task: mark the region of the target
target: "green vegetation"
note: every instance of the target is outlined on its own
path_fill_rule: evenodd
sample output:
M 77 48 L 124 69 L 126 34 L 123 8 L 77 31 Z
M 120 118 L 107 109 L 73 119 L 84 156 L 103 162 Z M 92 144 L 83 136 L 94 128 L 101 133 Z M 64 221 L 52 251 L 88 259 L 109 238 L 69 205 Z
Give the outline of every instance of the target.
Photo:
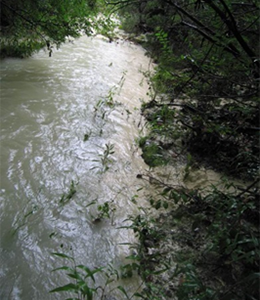
M 259 194 L 256 190 L 258 180 L 254 182 L 246 189 L 237 189 L 234 185 L 226 183 L 224 192 L 215 186 L 208 193 L 188 190 L 183 187 L 172 186 L 159 179 L 152 178 L 160 193 L 156 199 L 150 199 L 151 209 L 141 210 L 139 216 L 131 218 L 132 222 L 131 228 L 139 238 L 135 261 L 138 261 L 139 271 L 146 283 L 146 287 L 143 291 L 144 299 L 252 299 L 258 299 L 259 269 Z M 141 174 L 138 178 L 144 178 L 150 175 Z
M 67 276 L 75 281 L 60 287 L 54 289 L 50 291 L 51 293 L 64 292 L 71 292 L 77 295 L 77 298 L 72 299 L 81 299 L 92 300 L 95 293 L 97 293 L 97 288 L 91 286 L 91 281 L 95 284 L 95 279 L 94 275 L 97 273 L 102 271 L 102 268 L 91 270 L 87 267 L 82 265 L 76 265 L 73 257 L 67 255 L 62 253 L 53 253 L 53 255 L 72 261 L 73 265 L 72 267 L 64 266 L 58 268 L 52 271 L 61 271 L 59 270 L 68 271 Z
M 163 155 L 162 150 L 158 144 L 153 141 L 149 140 L 148 137 L 143 137 L 145 138 L 140 138 L 139 142 L 139 146 L 141 147 L 143 152 L 142 156 L 147 165 L 151 166 L 149 167 L 154 167 L 162 165 L 165 165 L 167 162 Z
M 146 174 L 137 174 L 138 179 L 147 179 L 157 186 L 158 196 L 149 199 L 150 208 L 139 207 L 139 215 L 127 218 L 131 223 L 127 228 L 133 231 L 140 243 L 131 246 L 134 250 L 129 263 L 121 267 L 121 277 L 126 278 L 139 274 L 143 283 L 143 289 L 129 296 L 122 286 L 118 287 L 126 299 L 140 298 L 147 300 L 163 299 L 194 300 L 257 300 L 259 296 L 259 153 L 259 78 L 260 71 L 259 14 L 260 10 L 259 1 L 202 0 L 111 0 L 106 3 L 112 12 L 117 12 L 122 20 L 122 27 L 130 33 L 130 38 L 141 41 L 150 56 L 157 65 L 153 74 L 146 73 L 150 86 L 151 101 L 142 105 L 142 113 L 148 121 L 149 135 L 140 138 L 138 142 L 143 151 L 143 158 L 151 168 L 178 160 L 186 163 L 185 176 L 188 177 L 191 167 L 201 165 L 209 166 L 230 176 L 251 182 L 240 187 L 226 181 L 223 187 L 214 186 L 206 190 L 190 190 L 182 186 L 172 186 Z M 1 0 L 1 56 L 12 56 L 25 57 L 46 45 L 51 56 L 53 44 L 58 46 L 69 36 L 78 37 L 82 30 L 88 35 L 93 27 L 112 41 L 115 36 L 112 30 L 116 25 L 111 18 L 98 19 L 97 23 L 90 19 L 98 12 L 101 1 L 29 1 L 13 1 Z M 55 252 L 56 256 L 68 259 L 73 263 L 72 267 L 64 266 L 55 270 L 67 271 L 73 283 L 52 290 L 52 292 L 73 292 L 78 297 L 72 299 L 105 299 L 105 288 L 95 286 L 95 275 L 101 273 L 106 275 L 105 287 L 120 276 L 113 268 L 105 272 L 103 267 L 92 270 L 85 266 L 75 264 L 74 258 Z M 95 160 L 101 173 L 108 171 L 112 161 L 111 156 L 114 152 L 114 145 L 106 144 L 103 153 Z M 116 90 L 111 89 L 107 97 L 97 103 L 94 114 L 104 120 L 107 112 L 104 107 L 115 108 L 114 97 Z M 99 218 L 111 218 L 114 209 L 109 201 L 97 207 Z M 60 202 L 65 205 L 76 192 L 73 181 L 68 193 L 63 195 Z M 86 133 L 83 141 L 88 141 L 90 135 Z M 122 75 L 120 87 L 124 80 Z
M 143 107 L 143 112 L 152 124 L 152 131 L 156 131 L 160 137 L 167 135 L 172 135 L 173 151 L 181 154 L 184 147 L 201 163 L 206 163 L 217 169 L 238 177 L 251 179 L 257 176 L 259 168 L 259 57 L 260 50 L 259 35 L 259 2 L 250 0 L 242 3 L 225 0 L 215 2 L 209 1 L 162 1 L 158 0 L 150 1 L 129 1 L 117 1 L 123 20 L 124 28 L 132 33 L 145 34 L 144 44 L 149 54 L 157 63 L 156 72 L 151 78 L 151 88 L 155 91 L 151 102 Z M 175 135 L 181 139 L 182 143 L 176 143 Z M 166 119 L 162 115 L 163 108 L 167 113 Z M 154 128 L 156 119 L 161 127 Z
M 1 42 L 1 57 L 11 56 L 18 57 L 25 57 L 29 56 L 34 52 L 44 47 L 46 47 L 51 57 L 53 46 L 58 46 L 65 41 L 67 37 L 78 37 L 81 33 L 92 34 L 92 30 L 95 26 L 94 17 L 103 5 L 102 1 L 94 0 L 59 0 L 55 1 L 51 0 L 0 0 L 1 10 L 0 24 Z M 106 24 L 105 20 L 103 23 Z
M 149 132 L 147 136 L 139 138 L 139 145 L 143 150 L 143 158 L 150 167 L 158 166 L 158 156 L 169 163 L 176 161 L 186 161 L 185 176 L 188 177 L 191 169 L 200 165 L 209 166 L 228 175 L 251 182 L 244 186 L 236 186 L 227 182 L 220 188 L 213 186 L 202 191 L 170 186 L 158 178 L 157 187 L 161 192 L 158 197 L 150 199 L 151 209 L 147 211 L 142 210 L 139 216 L 130 218 L 132 222 L 131 228 L 140 239 L 133 265 L 129 264 L 126 269 L 128 274 L 137 269 L 146 284 L 141 294 L 141 299 L 233 299 L 259 299 L 259 141 L 259 45 L 259 5 L 257 1 L 236 2 L 227 0 L 211 1 L 176 1 L 172 0 L 136 1 L 127 0 L 109 2 L 119 5 L 124 29 L 131 33 L 130 37 L 142 42 L 148 53 L 157 64 L 154 75 L 146 74 L 150 82 L 151 102 L 142 105 L 142 113 L 148 121 Z M 145 179 L 145 175 L 139 173 L 138 178 Z M 135 39 L 133 34 L 143 37 Z M 156 178 L 151 178 L 154 184 Z M 151 213 L 155 209 L 157 213 Z
M 62 194 L 60 201 L 59 199 L 60 204 L 65 204 L 69 202 L 72 198 L 75 193 L 76 193 L 76 189 L 75 185 L 76 185 L 74 181 L 72 179 L 68 193 L 63 193 L 63 196 Z
M 98 204 L 97 199 L 89 203 L 87 206 L 95 205 L 96 207 L 96 211 L 93 216 L 91 212 L 90 214 L 92 221 L 93 224 L 96 224 L 104 220 L 105 219 L 109 219 L 111 220 L 111 224 L 113 225 L 114 213 L 116 210 L 116 206 L 114 202 L 114 200 L 107 201 L 102 204 Z
M 104 172 L 108 171 L 110 166 L 113 161 L 111 157 L 112 154 L 114 154 L 114 145 L 109 143 L 105 145 L 105 149 L 104 149 L 103 153 L 98 155 L 99 157 L 99 159 L 92 161 L 97 162 L 101 164 L 98 166 L 93 167 L 92 169 L 99 169 L 100 174 L 101 173 L 105 173 Z

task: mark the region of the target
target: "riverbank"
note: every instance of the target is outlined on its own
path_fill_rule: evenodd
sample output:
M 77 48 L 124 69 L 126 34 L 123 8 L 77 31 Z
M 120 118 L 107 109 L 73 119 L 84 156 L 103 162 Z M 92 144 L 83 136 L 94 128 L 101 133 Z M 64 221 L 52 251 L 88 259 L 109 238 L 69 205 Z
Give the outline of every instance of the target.
M 142 211 L 138 217 L 134 219 L 131 227 L 139 238 L 138 254 L 133 258 L 140 263 L 139 272 L 146 285 L 143 291 L 144 299 L 165 299 L 169 300 L 178 299 L 245 299 L 249 296 L 257 299 L 259 290 L 258 280 L 259 258 L 259 178 L 250 182 L 229 177 L 223 173 L 216 173 L 192 159 L 189 155 L 185 157 L 185 152 L 178 154 L 180 148 L 176 148 L 177 139 L 164 140 L 158 129 L 139 139 L 139 144 L 143 150 L 143 158 L 151 167 L 151 172 L 137 175 L 140 180 L 148 181 L 158 193 L 147 196 L 147 200 L 150 204 L 150 208 Z M 154 128 L 154 122 L 161 122 L 156 118 L 149 118 L 155 111 L 149 108 L 148 120 L 149 128 Z
M 140 262 L 140 268 L 141 276 L 146 283 L 144 293 L 148 299 L 188 299 L 245 299 L 249 295 L 257 299 L 258 295 L 258 278 L 259 232 L 258 228 L 259 214 L 258 199 L 252 196 L 257 190 L 257 181 L 249 188 L 235 187 L 232 183 L 227 181 L 219 190 L 216 185 L 208 191 L 195 189 L 190 189 L 180 186 L 173 186 L 160 178 L 153 177 L 151 181 L 157 186 L 158 196 L 150 199 L 151 209 L 140 215 L 142 222 L 133 222 L 134 229 L 138 233 L 140 244 L 137 258 Z
M 147 197 L 151 208 L 143 211 L 133 222 L 131 227 L 139 238 L 138 254 L 133 259 L 139 262 L 139 272 L 146 285 L 142 294 L 145 299 L 185 300 L 190 299 L 238 299 L 258 299 L 259 291 L 259 199 L 259 179 L 257 175 L 257 141 L 257 106 L 252 102 L 252 115 L 245 117 L 243 125 L 239 119 L 232 119 L 230 113 L 235 105 L 232 101 L 227 106 L 224 98 L 217 111 L 211 111 L 212 107 L 204 108 L 199 102 L 184 94 L 179 101 L 171 101 L 170 95 L 161 95 L 154 92 L 151 101 L 143 105 L 141 114 L 146 118 L 149 131 L 147 135 L 139 138 L 139 146 L 143 149 L 142 157 L 151 168 L 151 173 L 137 175 L 140 180 L 147 180 L 156 187 L 158 195 Z M 164 169 L 168 165 L 175 167 L 178 161 L 183 164 L 180 185 L 173 184 L 174 180 L 155 175 L 158 168 Z M 211 167 L 220 172 L 218 178 L 213 183 L 207 176 L 203 176 L 204 170 Z M 216 126 L 221 119 L 229 123 L 230 131 L 223 131 L 211 123 L 213 119 Z M 159 82 L 156 74 L 150 80 L 150 91 Z M 238 134 L 231 136 L 236 127 Z M 215 117 L 207 119 L 211 112 Z M 248 132 L 251 127 L 256 129 Z

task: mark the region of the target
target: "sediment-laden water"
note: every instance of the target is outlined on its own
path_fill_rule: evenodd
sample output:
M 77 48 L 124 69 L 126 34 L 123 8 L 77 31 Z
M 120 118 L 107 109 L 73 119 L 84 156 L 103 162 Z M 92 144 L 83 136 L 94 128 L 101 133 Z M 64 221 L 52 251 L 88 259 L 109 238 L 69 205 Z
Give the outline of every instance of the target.
M 148 88 L 142 72 L 149 69 L 149 61 L 142 48 L 128 42 L 109 43 L 99 37 L 95 38 L 82 37 L 73 43 L 69 42 L 53 52 L 53 56 L 49 57 L 47 52 L 42 51 L 27 59 L 6 59 L 1 62 L 1 167 L 0 200 L 1 212 L 0 299 L 45 299 L 63 299 L 62 294 L 49 294 L 49 290 L 68 282 L 62 273 L 51 271 L 57 267 L 63 265 L 64 261 L 51 255 L 52 252 L 61 252 L 73 256 L 77 263 L 93 268 L 103 266 L 110 262 L 120 266 L 128 252 L 128 247 L 120 244 L 133 241 L 133 233 L 125 229 L 118 229 L 129 214 L 134 214 L 138 207 L 130 201 L 141 184 L 135 176 L 147 168 L 135 143 L 141 129 L 139 109 L 142 101 L 146 100 Z M 98 222 L 93 222 L 98 216 L 98 206 L 108 202 L 111 217 Z M 136 284 L 133 279 L 129 286 Z

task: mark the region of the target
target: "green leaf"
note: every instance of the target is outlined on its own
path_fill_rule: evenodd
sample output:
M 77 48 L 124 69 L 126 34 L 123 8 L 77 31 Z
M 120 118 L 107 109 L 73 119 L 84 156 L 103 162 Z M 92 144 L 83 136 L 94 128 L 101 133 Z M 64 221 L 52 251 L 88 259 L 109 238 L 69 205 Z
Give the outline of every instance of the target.
M 80 284 L 84 283 L 84 280 L 83 279 L 77 271 L 73 270 L 73 273 L 68 273 L 67 275 L 72 278 L 77 280 L 77 283 Z
M 77 285 L 70 283 L 61 287 L 56 288 L 50 291 L 50 293 L 58 292 L 69 291 L 77 293 L 78 291 L 78 285 Z
M 96 273 L 100 272 L 104 269 L 103 268 L 99 268 L 92 270 L 91 270 L 87 267 L 83 265 L 77 265 L 76 267 L 81 269 L 85 271 L 88 274 L 85 277 L 85 278 L 90 277 L 92 277 L 90 278 L 94 281 L 92 282 L 95 282 L 95 279 L 93 275 Z
M 167 187 L 163 189 L 162 195 L 165 195 L 169 193 L 172 189 L 173 188 Z
M 169 205 L 168 206 L 168 202 L 164 201 L 163 203 L 163 207 L 166 209 L 167 209 Z
M 61 253 L 50 253 L 53 255 L 60 257 L 69 259 L 74 261 L 74 258 L 65 254 Z
M 152 273 L 155 275 L 159 275 L 163 273 L 169 269 L 168 267 L 166 268 Z
M 188 198 L 186 195 L 187 194 L 182 193 L 181 196 L 182 200 L 185 202 L 187 202 Z
M 82 293 L 82 294 L 87 296 L 87 300 L 92 300 L 93 298 L 93 292 L 96 292 L 96 290 L 91 288 L 86 284 L 84 284 L 80 289 Z
M 155 209 L 159 209 L 161 206 L 161 200 L 157 201 L 157 203 L 155 205 Z
M 126 296 L 127 300 L 131 300 L 130 299 L 125 289 L 123 288 L 125 287 L 119 286 L 116 288 L 118 289 Z
M 145 299 L 147 298 L 139 293 L 135 293 L 134 296 L 137 297 L 144 299 Z
M 97 200 L 94 200 L 92 201 L 88 204 L 84 207 L 88 207 L 97 203 Z

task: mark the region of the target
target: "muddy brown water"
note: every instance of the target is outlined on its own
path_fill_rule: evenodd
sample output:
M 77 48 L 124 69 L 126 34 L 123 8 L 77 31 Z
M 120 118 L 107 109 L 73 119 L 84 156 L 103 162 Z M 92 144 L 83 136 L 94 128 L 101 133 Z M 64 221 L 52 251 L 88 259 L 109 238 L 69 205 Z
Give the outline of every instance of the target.
M 135 175 L 147 169 L 136 146 L 135 142 L 140 130 L 140 114 L 138 110 L 142 102 L 147 100 L 148 87 L 142 72 L 148 70 L 150 62 L 142 48 L 128 42 L 108 43 L 100 37 L 92 38 L 83 37 L 79 39 L 65 44 L 58 50 L 54 50 L 51 59 L 46 51 L 42 51 L 27 59 L 6 59 L 1 62 L 1 181 L 0 194 L 1 216 L 0 299 L 41 299 L 64 299 L 65 295 L 57 294 L 49 294 L 49 290 L 67 283 L 67 279 L 59 272 L 51 272 L 54 268 L 64 265 L 64 260 L 51 256 L 51 252 L 61 252 L 73 256 L 77 263 L 93 268 L 105 265 L 110 262 L 119 265 L 129 253 L 128 247 L 120 244 L 133 241 L 133 234 L 129 230 L 119 229 L 129 214 L 134 214 L 137 209 L 131 200 L 140 184 Z M 92 220 L 98 215 L 98 206 L 108 201 L 116 208 L 112 219 L 107 219 L 98 224 L 93 224 Z M 63 204 L 62 195 L 68 195 L 72 182 L 77 192 Z M 107 146 L 111 147 L 108 159 L 104 161 L 104 152 Z M 127 285 L 130 290 L 135 288 L 136 283 L 134 279 Z M 96 204 L 88 206 L 94 200 Z
M 128 224 L 125 220 L 131 215 L 139 213 L 138 207 L 148 205 L 146 194 L 152 193 L 153 186 L 147 181 L 137 179 L 136 174 L 148 173 L 149 169 L 141 157 L 141 152 L 136 143 L 136 139 L 143 133 L 144 123 L 140 116 L 141 103 L 148 100 L 149 87 L 143 73 L 151 70 L 150 61 L 141 47 L 122 40 L 114 43 L 109 43 L 101 37 L 82 37 L 74 41 L 66 43 L 58 50 L 54 50 L 52 58 L 43 50 L 28 59 L 6 59 L 1 61 L 0 68 L 1 87 L 0 100 L 1 137 L 0 148 L 1 161 L 0 202 L 0 300 L 45 300 L 64 299 L 67 295 L 49 293 L 50 290 L 69 282 L 63 272 L 51 272 L 56 268 L 69 263 L 50 254 L 54 252 L 64 253 L 74 257 L 76 263 L 86 265 L 91 269 L 111 264 L 116 268 L 128 262 L 125 258 L 131 251 L 126 244 L 136 242 L 132 230 L 119 228 Z M 222 175 L 206 169 L 192 170 L 185 177 L 185 166 L 177 162 L 175 166 L 157 167 L 152 175 L 172 184 L 185 186 L 190 189 L 199 189 L 211 184 L 218 184 Z M 140 286 L 139 279 L 135 277 L 115 284 L 124 286 L 131 296 Z M 111 217 L 93 222 L 99 215 L 98 206 L 109 202 Z M 77 193 L 67 198 L 73 184 Z M 119 299 L 123 295 L 115 291 L 111 296 Z M 103 283 L 102 276 L 98 276 L 96 286 Z M 132 202 L 133 197 L 137 201 L 137 205 Z

